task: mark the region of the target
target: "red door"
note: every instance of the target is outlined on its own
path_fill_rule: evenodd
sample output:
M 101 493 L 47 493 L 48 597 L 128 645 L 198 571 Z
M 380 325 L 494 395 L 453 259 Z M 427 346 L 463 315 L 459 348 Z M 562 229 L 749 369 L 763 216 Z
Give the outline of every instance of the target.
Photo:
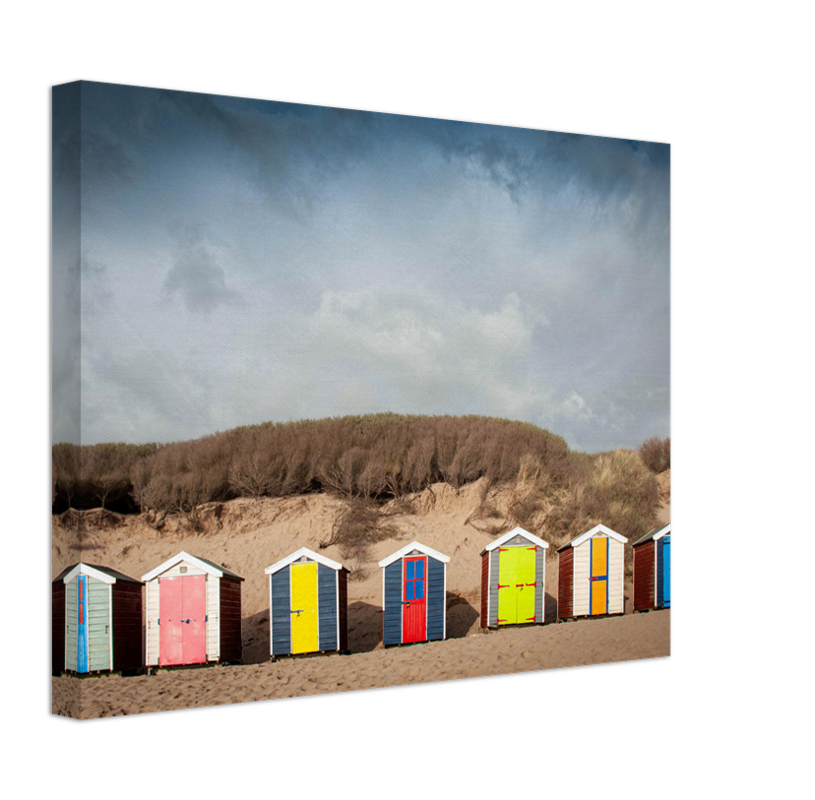
M 203 663 L 206 661 L 206 575 L 160 578 L 160 642 L 159 665 L 164 666 Z
M 427 615 L 426 596 L 426 589 L 427 561 L 426 557 L 406 557 L 404 561 L 403 574 L 403 643 L 426 641 L 426 619 Z

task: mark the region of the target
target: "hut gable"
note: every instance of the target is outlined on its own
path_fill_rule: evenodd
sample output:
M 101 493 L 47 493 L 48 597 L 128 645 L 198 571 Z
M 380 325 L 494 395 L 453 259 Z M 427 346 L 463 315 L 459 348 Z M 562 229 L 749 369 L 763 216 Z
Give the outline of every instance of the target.
M 658 541 L 671 533 L 671 525 L 669 523 L 661 527 L 655 529 L 649 532 L 632 544 L 634 548 L 649 541 Z
M 544 540 L 534 535 L 520 527 L 516 527 L 499 537 L 489 544 L 488 544 L 483 552 L 489 552 L 506 544 L 520 544 L 522 543 L 513 541 L 518 538 L 524 539 L 531 544 L 544 548 L 548 548 L 549 544 Z
M 175 574 L 207 574 L 217 578 L 226 576 L 243 581 L 244 579 L 226 568 L 211 561 L 182 552 L 169 559 L 154 569 L 142 576 L 142 581 L 147 582 L 166 573 Z M 183 572 L 171 572 L 173 568 L 184 566 L 188 569 Z
M 296 562 L 302 562 L 313 561 L 323 565 L 333 570 L 338 570 L 345 569 L 342 564 L 315 552 L 305 547 L 304 546 L 287 557 L 266 568 L 265 574 L 273 574 L 287 566 Z
M 450 558 L 431 548 L 416 541 L 413 541 L 390 556 L 380 561 L 379 566 L 384 568 L 406 556 L 413 555 L 427 555 L 443 563 L 449 563 Z

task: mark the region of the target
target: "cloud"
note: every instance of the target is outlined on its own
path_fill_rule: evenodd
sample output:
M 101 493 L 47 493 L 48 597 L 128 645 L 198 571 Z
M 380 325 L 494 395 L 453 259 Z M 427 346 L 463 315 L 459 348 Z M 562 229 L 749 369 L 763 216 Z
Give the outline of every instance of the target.
M 521 196 L 527 189 L 530 172 L 530 164 L 519 149 L 508 144 L 496 135 L 488 135 L 473 141 L 462 141 L 451 136 L 444 136 L 436 140 L 442 153 L 448 160 L 458 159 L 462 162 L 467 173 L 475 177 L 488 180 L 501 189 L 507 192 L 514 202 L 520 202 Z
M 549 402 L 546 392 L 535 387 L 529 379 L 528 369 L 533 331 L 541 322 L 540 314 L 529 314 L 515 293 L 507 294 L 494 309 L 485 312 L 423 289 L 405 292 L 384 288 L 349 292 L 323 291 L 319 307 L 309 321 L 309 337 L 297 360 L 308 375 L 316 375 L 348 394 L 358 394 L 365 405 L 401 411 L 444 413 L 484 413 L 512 417 L 524 417 Z
M 242 302 L 241 294 L 227 286 L 225 271 L 216 261 L 215 257 L 204 244 L 199 242 L 191 245 L 178 258 L 165 277 L 163 288 L 169 295 L 180 294 L 188 310 L 195 313 L 209 313 L 223 305 L 236 305 Z

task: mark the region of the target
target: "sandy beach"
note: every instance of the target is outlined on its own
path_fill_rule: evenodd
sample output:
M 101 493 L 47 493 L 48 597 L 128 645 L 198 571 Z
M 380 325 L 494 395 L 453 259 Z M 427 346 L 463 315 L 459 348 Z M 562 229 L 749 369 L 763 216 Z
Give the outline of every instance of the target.
M 344 507 L 341 498 L 322 494 L 280 499 L 236 500 L 202 508 L 202 531 L 195 532 L 180 518 L 168 518 L 159 531 L 141 517 L 99 519 L 92 513 L 84 516 L 80 548 L 75 532 L 53 523 L 52 576 L 76 561 L 108 566 L 138 578 L 181 550 L 218 562 L 245 578 L 242 587 L 243 665 L 161 671 L 154 676 L 53 677 L 53 712 L 68 715 L 78 708 L 82 718 L 417 683 L 669 655 L 669 611 L 631 615 L 631 577 L 626 578 L 626 615 L 556 624 L 557 557 L 554 546 L 548 549 L 546 570 L 545 625 L 480 632 L 480 553 L 493 538 L 511 499 L 510 490 L 498 490 L 489 497 L 496 519 L 480 517 L 481 487 L 476 483 L 457 490 L 442 483 L 411 498 L 410 505 L 395 507 L 386 519 L 391 536 L 348 558 L 338 546 L 323 547 Z M 264 569 L 303 545 L 344 563 L 350 570 L 348 608 L 348 655 L 322 655 L 269 662 L 268 580 Z M 449 556 L 447 608 L 447 640 L 386 650 L 382 645 L 381 571 L 376 562 L 415 539 Z M 669 482 L 659 518 L 670 519 Z

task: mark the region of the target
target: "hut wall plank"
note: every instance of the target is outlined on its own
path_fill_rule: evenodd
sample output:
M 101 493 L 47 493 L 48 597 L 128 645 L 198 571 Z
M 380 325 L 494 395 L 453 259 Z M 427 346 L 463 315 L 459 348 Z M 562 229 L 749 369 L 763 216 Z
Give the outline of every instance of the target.
M 559 619 L 564 619 L 573 616 L 573 590 L 574 568 L 574 552 L 573 548 L 569 548 L 559 553 L 558 578 L 558 603 L 557 610 Z
M 337 576 L 339 599 L 339 650 L 346 650 L 348 646 L 347 639 L 347 573 L 343 570 L 339 570 Z
M 577 547 L 571 548 L 574 554 L 573 585 L 574 589 L 573 616 L 589 615 L 590 611 L 590 566 L 591 540 L 590 538 Z
M 428 556 L 427 561 L 428 565 L 427 588 L 427 641 L 440 640 L 444 638 L 444 629 L 446 605 L 445 588 L 445 563 Z
M 88 634 L 88 671 L 109 670 L 111 665 L 110 636 L 110 608 L 109 585 L 88 575 L 87 579 L 88 591 L 88 622 L 87 626 Z
M 208 661 L 217 661 L 220 657 L 220 579 L 207 574 L 206 582 L 206 612 L 207 616 L 206 631 L 206 657 Z M 206 574 L 199 570 L 197 574 Z M 187 575 L 194 574 L 188 571 Z
M 143 620 L 142 585 L 120 581 L 112 586 L 113 620 L 113 669 L 117 671 L 137 669 L 142 666 L 142 626 Z
M 78 633 L 77 618 L 78 609 L 77 598 L 77 579 L 76 577 L 66 585 L 66 641 L 65 668 L 69 670 L 75 670 L 77 666 L 77 637 Z
M 490 569 L 491 573 L 490 584 L 490 590 L 489 627 L 497 627 L 499 595 L 498 589 L 499 567 L 499 548 L 496 548 L 490 552 Z
M 146 638 L 146 657 L 145 662 L 148 667 L 158 665 L 159 657 L 160 628 L 158 622 L 160 615 L 160 585 L 159 578 L 157 577 L 145 584 L 146 610 L 145 614 Z
M 624 558 L 625 544 L 609 537 L 609 561 L 608 614 L 622 614 L 624 610 L 624 587 L 623 583 L 624 569 Z
M 61 580 L 52 585 L 52 673 L 58 673 L 65 669 L 66 596 L 64 584 Z
M 220 661 L 240 662 L 242 658 L 242 639 L 241 622 L 242 618 L 241 601 L 241 581 L 240 580 L 224 577 L 219 580 L 220 606 Z
M 656 544 L 656 568 L 655 572 L 656 588 L 656 595 L 655 599 L 657 607 L 662 608 L 664 604 L 664 555 L 663 551 L 664 545 L 664 538 L 660 538 Z
M 398 560 L 384 568 L 384 581 L 383 640 L 385 645 L 398 644 L 402 643 L 402 572 L 403 558 Z
M 271 590 L 272 604 L 271 614 L 272 620 L 272 655 L 285 655 L 291 653 L 291 616 L 290 567 L 286 566 L 271 576 L 272 586 Z
M 544 623 L 544 606 L 545 584 L 545 569 L 546 549 L 539 546 L 536 549 L 536 568 L 535 621 L 538 623 Z
M 489 552 L 485 552 L 482 556 L 481 573 L 481 586 L 480 609 L 480 626 L 484 628 L 488 627 L 488 618 L 489 574 Z
M 318 594 L 318 647 L 322 651 L 338 650 L 337 631 L 337 574 L 335 570 L 319 562 L 317 566 Z
M 655 542 L 651 540 L 634 548 L 634 610 L 641 610 L 655 607 L 654 583 L 655 567 L 654 563 L 655 549 Z

